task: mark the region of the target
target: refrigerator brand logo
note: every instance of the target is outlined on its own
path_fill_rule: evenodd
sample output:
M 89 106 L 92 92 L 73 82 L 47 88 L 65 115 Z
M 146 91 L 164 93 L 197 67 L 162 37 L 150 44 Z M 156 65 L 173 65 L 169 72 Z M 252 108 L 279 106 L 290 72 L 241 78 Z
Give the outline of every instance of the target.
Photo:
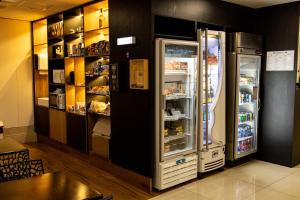
M 212 154 L 212 158 L 214 158 L 218 156 L 219 155 L 219 151 L 213 151 Z
M 183 159 L 181 159 L 176 161 L 176 165 L 183 164 L 187 161 L 186 160 L 185 158 Z

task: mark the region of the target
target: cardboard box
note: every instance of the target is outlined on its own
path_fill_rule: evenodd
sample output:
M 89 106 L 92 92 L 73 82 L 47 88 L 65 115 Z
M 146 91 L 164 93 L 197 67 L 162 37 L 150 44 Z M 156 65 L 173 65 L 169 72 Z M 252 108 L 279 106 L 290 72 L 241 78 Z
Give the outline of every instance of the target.
M 110 139 L 108 137 L 96 135 L 93 135 L 92 140 L 92 149 L 93 153 L 94 153 L 103 157 L 109 159 L 109 141 Z

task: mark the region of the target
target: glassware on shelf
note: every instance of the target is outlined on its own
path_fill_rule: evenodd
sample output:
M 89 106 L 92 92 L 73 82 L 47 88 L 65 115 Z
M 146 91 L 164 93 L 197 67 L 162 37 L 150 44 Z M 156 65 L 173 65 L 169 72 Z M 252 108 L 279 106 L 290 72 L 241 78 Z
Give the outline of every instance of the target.
M 73 113 L 85 114 L 86 110 L 86 106 L 85 102 L 76 102 L 75 105 L 67 105 L 67 111 Z

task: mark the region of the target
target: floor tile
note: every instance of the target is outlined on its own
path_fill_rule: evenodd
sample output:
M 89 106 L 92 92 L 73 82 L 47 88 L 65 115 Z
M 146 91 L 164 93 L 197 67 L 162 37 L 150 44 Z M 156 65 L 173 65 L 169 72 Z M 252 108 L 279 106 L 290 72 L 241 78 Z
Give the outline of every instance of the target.
M 220 176 L 214 179 L 212 178 L 209 180 L 198 181 L 185 186 L 183 187 L 186 189 L 199 194 L 210 199 L 219 200 L 243 200 L 252 194 L 262 189 L 262 187 L 251 184 L 248 183 L 229 176 L 224 176 L 222 177 Z
M 299 169 L 295 169 L 282 166 L 264 162 L 262 161 L 252 161 L 250 162 L 245 164 L 234 168 L 232 168 L 232 170 L 227 173 L 227 175 L 247 182 L 253 184 L 260 186 L 265 187 L 274 183 L 294 173 Z
M 295 175 L 300 176 L 300 170 L 296 172 L 292 175 Z
M 294 196 L 300 198 L 300 176 L 295 175 L 291 175 L 275 183 L 268 187 L 266 188 L 269 189 L 280 192 Z
M 197 193 L 195 193 L 185 189 L 175 189 L 175 190 L 167 192 L 163 194 L 158 196 L 151 199 L 149 200 L 210 200 Z
M 264 189 L 252 195 L 248 198 L 245 200 L 299 200 L 299 198 L 294 197 L 287 194 L 286 194 L 279 192 L 266 189 Z

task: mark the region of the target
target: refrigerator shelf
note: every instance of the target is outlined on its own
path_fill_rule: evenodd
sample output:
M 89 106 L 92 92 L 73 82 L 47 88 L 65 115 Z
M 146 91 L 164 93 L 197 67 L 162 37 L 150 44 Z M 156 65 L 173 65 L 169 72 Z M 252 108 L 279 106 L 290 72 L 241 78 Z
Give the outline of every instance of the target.
M 257 84 L 251 83 L 245 84 L 247 83 L 240 83 L 240 85 L 239 83 L 240 87 L 246 87 L 250 88 L 257 87 Z
M 164 154 L 165 157 L 172 156 L 178 154 L 180 154 L 184 152 L 193 150 L 193 148 L 191 147 L 187 147 L 183 149 L 179 149 L 165 153 Z
M 238 142 L 249 139 L 253 138 L 255 136 L 251 135 L 253 136 L 250 136 L 238 138 Z
M 240 103 L 239 106 L 252 106 L 256 104 L 256 102 L 252 102 L 248 103 Z
M 190 120 L 190 118 L 188 116 L 184 115 L 181 116 L 181 115 L 177 116 L 167 116 L 163 117 L 165 118 L 165 121 L 177 121 L 183 119 Z
M 187 99 L 191 99 L 192 97 L 185 95 L 167 95 L 166 98 L 166 100 L 172 100 Z
M 181 135 L 175 135 L 164 137 L 164 143 L 166 143 L 176 140 L 181 139 L 187 136 L 191 136 L 191 134 L 187 133 L 185 133 Z
M 254 123 L 254 121 L 247 121 L 243 122 L 239 122 L 239 125 L 245 124 L 250 126 L 253 127 Z
M 165 73 L 166 76 L 176 76 L 180 75 L 187 76 L 192 75 L 187 72 L 188 71 L 182 70 L 166 70 Z

